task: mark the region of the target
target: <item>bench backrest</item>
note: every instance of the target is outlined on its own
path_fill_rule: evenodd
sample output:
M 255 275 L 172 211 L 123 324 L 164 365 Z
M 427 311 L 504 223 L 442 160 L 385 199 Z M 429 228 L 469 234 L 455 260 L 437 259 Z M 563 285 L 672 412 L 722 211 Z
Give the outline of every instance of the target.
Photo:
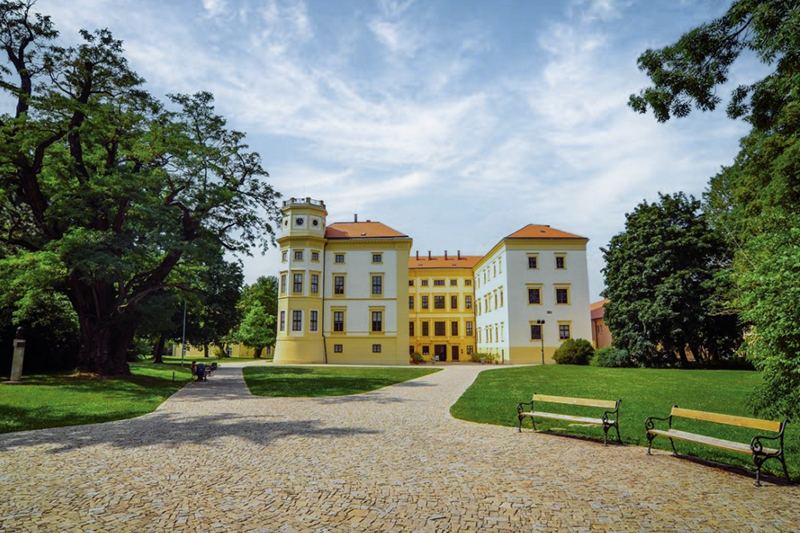
M 673 406 L 671 416 L 730 425 L 774 432 L 780 432 L 782 423 L 777 421 L 764 420 L 738 416 L 684 409 L 677 406 Z
M 563 397 L 537 394 L 534 394 L 532 399 L 535 403 L 537 401 L 555 403 L 594 407 L 599 407 L 611 409 L 616 409 L 617 405 L 617 401 L 612 401 L 592 399 Z

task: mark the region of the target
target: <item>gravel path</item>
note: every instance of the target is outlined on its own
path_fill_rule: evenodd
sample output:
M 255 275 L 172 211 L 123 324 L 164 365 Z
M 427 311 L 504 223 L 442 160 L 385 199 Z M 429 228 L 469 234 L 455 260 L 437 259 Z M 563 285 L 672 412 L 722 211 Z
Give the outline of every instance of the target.
M 150 415 L 126 421 L 0 435 L 0 531 L 260 531 L 267 532 L 432 531 L 454 532 L 489 531 L 800 531 L 800 487 L 766 482 L 761 489 L 754 487 L 752 477 L 675 458 L 662 451 L 648 457 L 643 447 L 611 446 L 549 434 L 519 433 L 514 428 L 479 425 L 451 419 L 447 410 L 484 366 L 449 366 L 438 373 L 362 395 L 319 399 L 263 398 L 250 396 L 239 369 L 225 364 L 207 383 L 191 383 Z

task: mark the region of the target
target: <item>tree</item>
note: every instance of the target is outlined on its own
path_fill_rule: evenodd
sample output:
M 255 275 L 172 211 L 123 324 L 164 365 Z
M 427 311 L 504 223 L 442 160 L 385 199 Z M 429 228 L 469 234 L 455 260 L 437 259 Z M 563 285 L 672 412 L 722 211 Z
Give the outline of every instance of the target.
M 738 311 L 750 331 L 746 338 L 748 356 L 762 372 L 765 383 L 752 398 L 755 410 L 765 416 L 800 415 L 800 309 L 797 305 L 800 282 L 800 212 L 800 136 L 800 7 L 797 2 L 783 0 L 738 0 L 722 17 L 687 33 L 674 44 L 657 51 L 648 50 L 639 59 L 639 65 L 650 77 L 654 85 L 631 97 L 630 105 L 640 113 L 651 109 L 660 122 L 689 114 L 692 104 L 703 110 L 713 110 L 721 101 L 715 89 L 727 80 L 729 69 L 744 50 L 754 52 L 764 64 L 774 67 L 767 76 L 748 86 L 736 87 L 726 110 L 731 118 L 742 118 L 752 125 L 752 131 L 740 142 L 740 151 L 731 165 L 712 178 L 705 196 L 709 221 L 726 240 L 729 248 L 734 251 L 729 271 L 731 283 L 728 293 L 728 308 Z
M 249 286 L 246 285 L 243 290 L 241 302 L 244 309 L 247 310 L 258 302 L 270 316 L 277 316 L 278 302 L 278 280 L 276 276 L 271 276 L 265 277 L 263 276 L 258 278 L 254 284 Z
M 675 363 L 678 359 L 685 365 L 689 362 L 687 348 L 697 360 L 709 357 L 716 359 L 732 355 L 738 339 L 735 317 L 717 314 L 718 272 L 726 258 L 720 255 L 720 240 L 708 226 L 699 201 L 682 193 L 661 196 L 658 203 L 643 202 L 631 213 L 626 215 L 625 231 L 613 237 L 608 247 L 603 249 L 606 265 L 603 270 L 606 288 L 603 295 L 611 300 L 606 306 L 605 320 L 613 336 L 615 346 L 626 350 L 644 364 L 659 365 Z
M 261 352 L 265 347 L 273 345 L 275 341 L 274 325 L 276 320 L 274 316 L 268 315 L 265 309 L 260 304 L 256 303 L 250 310 L 244 319 L 239 330 L 238 337 L 242 343 L 256 350 L 256 357 L 260 357 Z
M 7 61 L 0 65 L 0 89 L 15 100 L 13 112 L 0 115 L 0 244 L 7 253 L 3 261 L 21 262 L 30 268 L 18 271 L 20 281 L 45 278 L 67 295 L 77 315 L 80 329 L 79 367 L 84 371 L 110 375 L 130 373 L 124 358 L 138 324 L 136 307 L 168 287 L 189 288 L 184 274 L 188 267 L 213 262 L 221 249 L 246 254 L 256 242 L 265 248 L 275 239 L 269 220 L 277 217 L 276 192 L 260 178 L 267 176 L 257 153 L 249 152 L 242 133 L 226 129 L 225 119 L 215 114 L 210 93 L 170 96 L 172 111 L 142 89 L 143 80 L 131 70 L 122 54 L 122 44 L 107 31 L 81 32 L 82 44 L 67 48 L 54 45 L 58 33 L 49 17 L 32 13 L 32 1 L 5 1 L 0 6 L 0 45 Z

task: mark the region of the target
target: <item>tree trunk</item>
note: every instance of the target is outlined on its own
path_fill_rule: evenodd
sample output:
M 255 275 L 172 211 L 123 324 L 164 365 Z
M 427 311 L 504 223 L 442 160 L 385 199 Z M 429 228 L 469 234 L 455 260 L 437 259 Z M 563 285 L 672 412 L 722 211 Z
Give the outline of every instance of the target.
M 208 344 L 205 344 L 204 347 L 204 357 L 208 358 L 209 356 L 209 348 Z
M 255 350 L 254 357 L 257 358 L 261 358 L 261 356 L 263 348 L 256 348 Z
M 682 346 L 679 351 L 680 360 L 681 362 L 681 366 L 685 368 L 689 366 L 689 363 L 687 355 L 685 346 Z
M 78 356 L 80 372 L 94 373 L 105 376 L 125 376 L 130 375 L 130 369 L 126 359 L 127 351 L 133 339 L 136 328 L 134 324 L 99 324 L 86 317 L 79 317 L 81 345 Z
M 163 352 L 165 344 L 165 334 L 160 334 L 155 346 L 154 353 L 154 363 L 161 364 L 163 363 Z

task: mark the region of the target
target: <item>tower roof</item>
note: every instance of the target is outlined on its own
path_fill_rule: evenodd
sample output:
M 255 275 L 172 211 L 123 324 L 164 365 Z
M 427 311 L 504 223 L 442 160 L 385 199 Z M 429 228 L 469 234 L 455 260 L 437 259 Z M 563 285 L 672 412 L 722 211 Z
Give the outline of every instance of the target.
M 357 239 L 394 238 L 408 238 L 408 236 L 397 231 L 379 222 L 366 221 L 368 222 L 338 222 L 330 225 L 326 228 L 325 237 L 328 239 Z
M 559 230 L 546 225 L 541 225 L 529 224 L 519 230 L 507 236 L 508 239 L 578 239 L 589 240 L 583 237 Z

